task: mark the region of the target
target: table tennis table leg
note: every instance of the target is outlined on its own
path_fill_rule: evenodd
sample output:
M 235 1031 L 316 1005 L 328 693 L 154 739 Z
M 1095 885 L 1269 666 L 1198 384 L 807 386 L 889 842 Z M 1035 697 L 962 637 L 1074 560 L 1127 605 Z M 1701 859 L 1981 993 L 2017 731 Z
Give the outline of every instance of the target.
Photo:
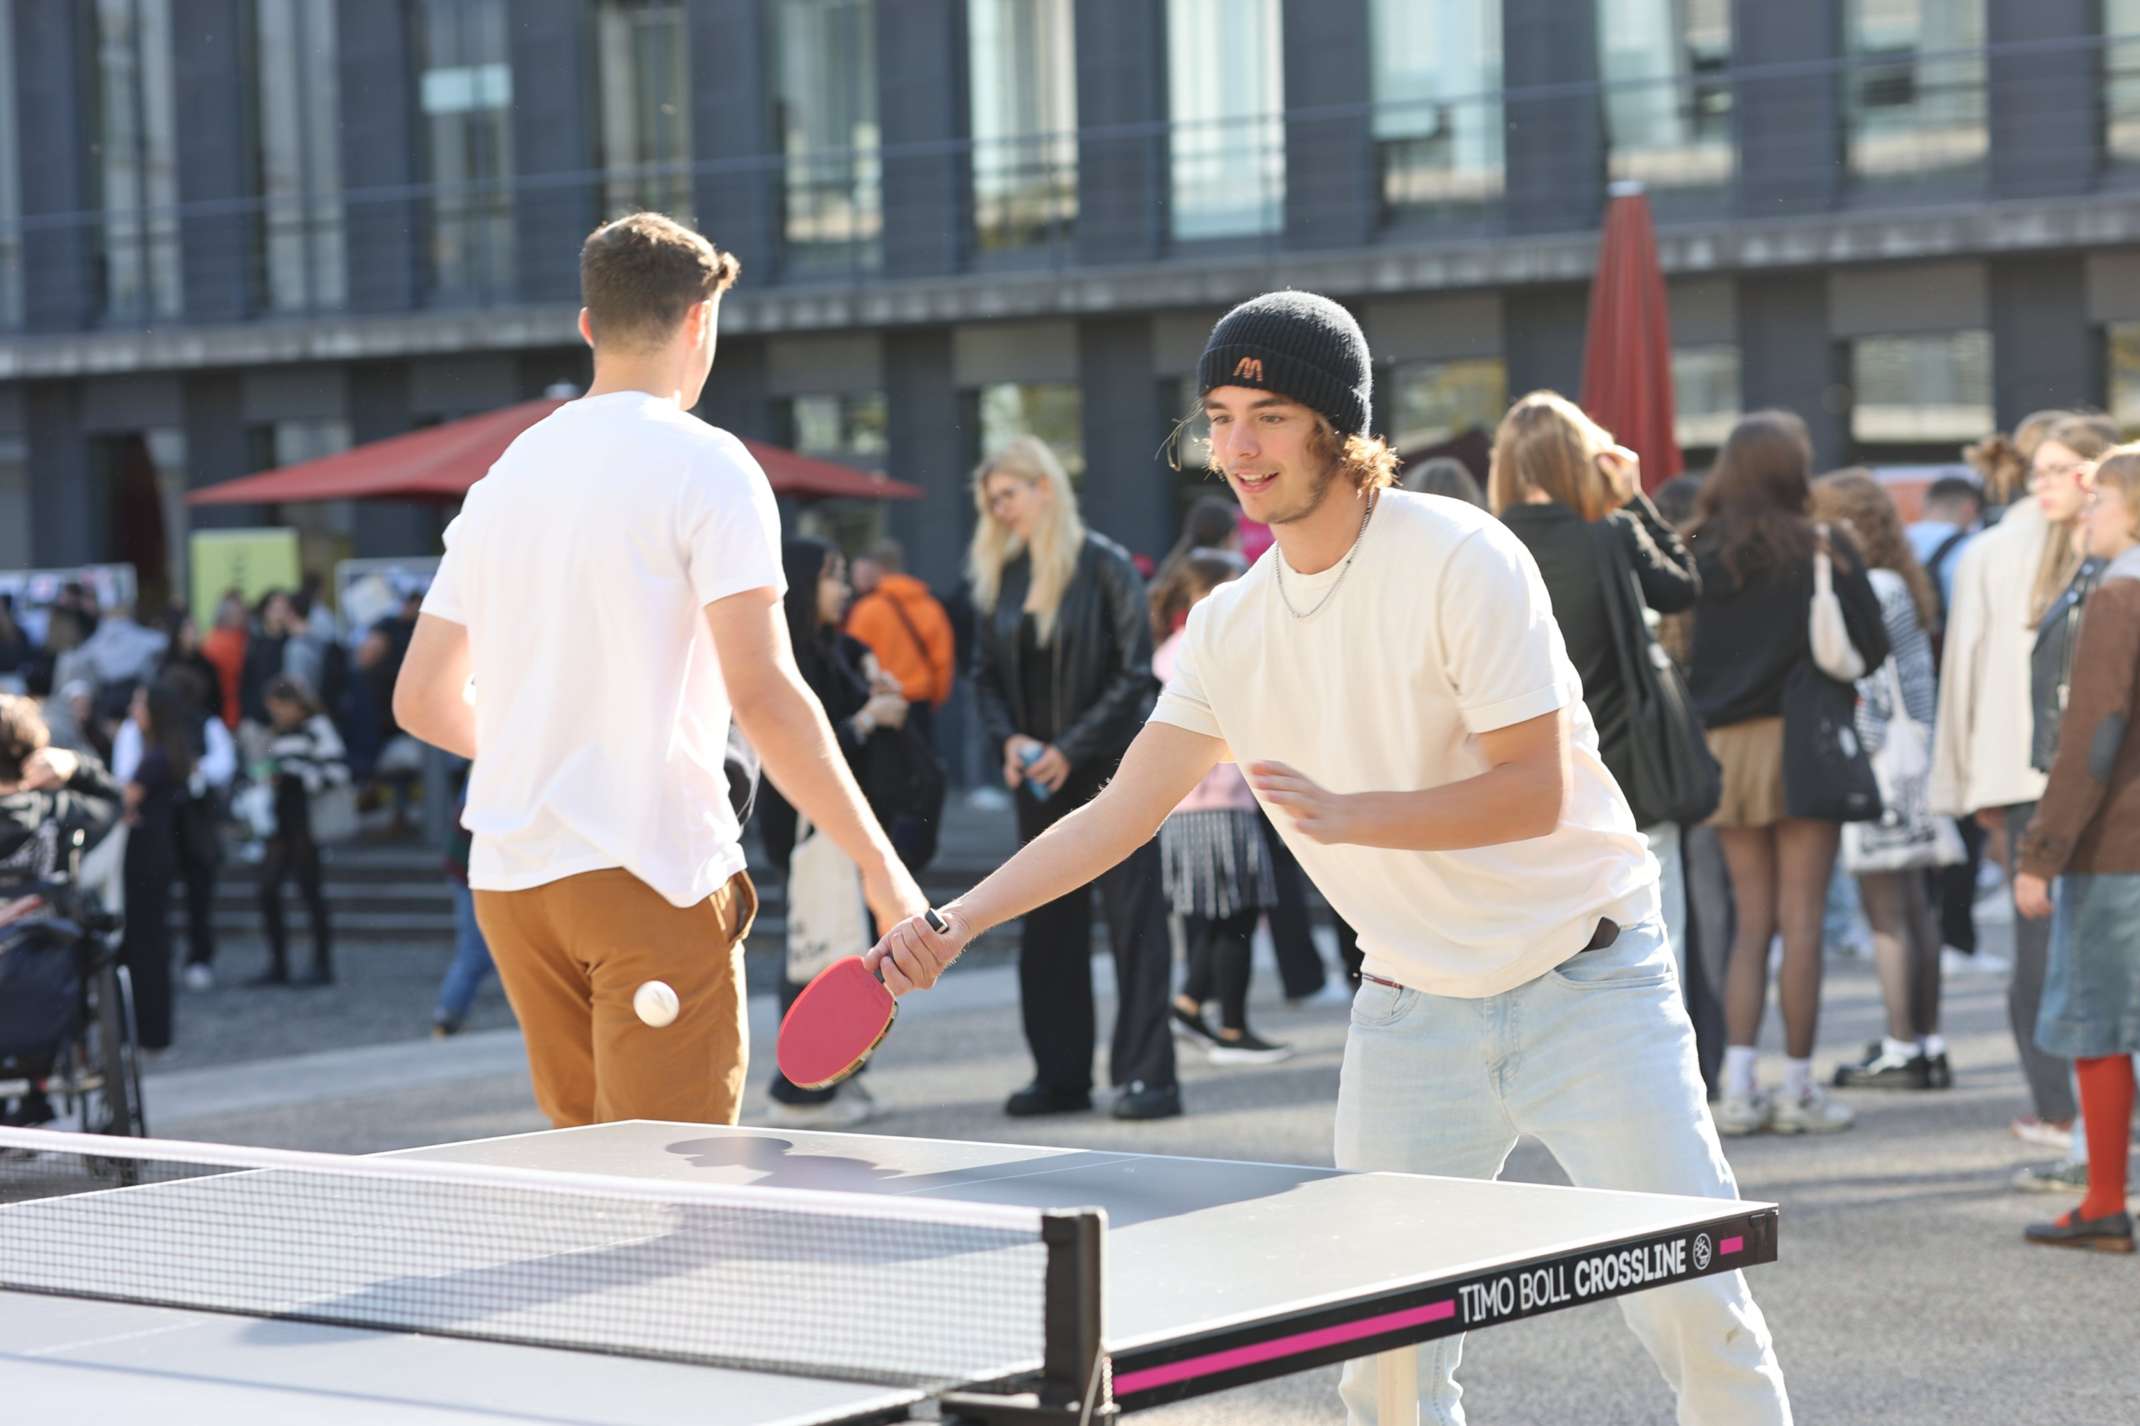
M 1375 1360 L 1377 1384 L 1378 1426 L 1418 1426 L 1418 1348 L 1411 1346 L 1379 1354 Z

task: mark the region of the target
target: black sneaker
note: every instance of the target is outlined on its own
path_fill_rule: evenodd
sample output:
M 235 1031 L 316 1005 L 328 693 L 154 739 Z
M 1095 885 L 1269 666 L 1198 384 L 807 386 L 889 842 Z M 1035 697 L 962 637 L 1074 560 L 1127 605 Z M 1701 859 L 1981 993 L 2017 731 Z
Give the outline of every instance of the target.
M 1951 1089 L 1955 1081 L 1947 1054 L 1942 1052 L 1927 1058 L 1927 1088 L 1938 1090 Z
M 1091 1107 L 1090 1090 L 1069 1090 L 1050 1087 L 1036 1081 L 1013 1093 L 1006 1102 L 1004 1112 L 1011 1117 L 1027 1117 L 1088 1111 Z
M 1229 1038 L 1223 1034 L 1216 1035 L 1207 1048 L 1207 1056 L 1212 1064 L 1241 1064 L 1274 1063 L 1288 1059 L 1294 1053 L 1289 1045 L 1264 1040 L 1250 1031 L 1245 1031 L 1237 1038 Z
M 1170 1005 L 1171 1029 L 1177 1038 L 1205 1046 L 1215 1043 L 1218 1037 L 1204 1018 L 1200 1008 L 1194 1012 L 1184 1009 L 1178 1003 Z
M 1118 1094 L 1111 1110 L 1113 1118 L 1124 1120 L 1149 1120 L 1176 1117 L 1184 1113 L 1178 1085 L 1170 1084 L 1159 1086 L 1149 1085 L 1143 1081 L 1133 1081 Z
M 1930 1063 L 1922 1053 L 1891 1054 L 1882 1043 L 1874 1043 L 1865 1058 L 1858 1063 L 1839 1065 L 1833 1075 L 1834 1085 L 1843 1088 L 1912 1089 L 1930 1089 Z
M 2043 1245 L 2081 1248 L 2104 1252 L 2129 1254 L 2135 1251 L 2132 1220 L 2127 1212 L 2121 1211 L 2093 1219 L 2083 1219 L 2077 1209 L 2052 1222 L 2028 1224 L 2024 1230 L 2027 1241 Z

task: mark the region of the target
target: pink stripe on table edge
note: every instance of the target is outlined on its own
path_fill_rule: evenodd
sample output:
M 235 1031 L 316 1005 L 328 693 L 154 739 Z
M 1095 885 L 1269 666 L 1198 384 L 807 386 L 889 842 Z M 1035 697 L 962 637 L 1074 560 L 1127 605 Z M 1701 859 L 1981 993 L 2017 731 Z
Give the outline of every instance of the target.
M 1740 1235 L 1719 1240 L 1718 1251 L 1720 1255 L 1730 1255 L 1740 1253 L 1744 1248 L 1744 1238 Z
M 1451 1318 L 1457 1310 L 1453 1299 L 1192 1358 L 1118 1376 L 1113 1384 L 1117 1394 L 1129 1394 L 1216 1374 Z

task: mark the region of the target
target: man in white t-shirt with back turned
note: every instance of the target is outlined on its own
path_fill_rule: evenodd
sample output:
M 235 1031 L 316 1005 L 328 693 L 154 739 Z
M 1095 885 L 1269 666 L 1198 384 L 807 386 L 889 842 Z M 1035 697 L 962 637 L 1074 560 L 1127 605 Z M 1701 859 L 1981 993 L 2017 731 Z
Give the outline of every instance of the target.
M 1537 569 L 1523 544 L 1487 514 L 1461 502 L 1389 489 L 1395 456 L 1367 432 L 1371 370 L 1365 338 L 1344 308 L 1313 294 L 1279 291 L 1239 306 L 1215 327 L 1198 367 L 1213 456 L 1250 518 L 1269 524 L 1277 542 L 1244 577 L 1217 590 L 1192 613 L 1172 680 L 1108 788 L 943 912 L 947 934 L 910 918 L 873 950 L 895 992 L 928 985 L 974 935 L 1081 885 L 1140 845 L 1216 762 L 1238 760 L 1291 848 L 1341 917 L 1357 928 L 1366 958 L 1343 1063 L 1336 1118 L 1336 1162 L 1342 1168 L 1493 1178 L 1522 1133 L 1539 1137 L 1578 1186 L 1729 1198 L 1737 1192 L 1710 1117 L 1658 907 L 1657 869 L 1609 772 Z M 1681 1423 L 1776 1426 L 1791 1415 L 1767 1326 L 1738 1271 L 1700 1276 L 1618 1300 L 1678 1398 Z M 1460 1424 L 1459 1337 L 1420 1348 L 1422 1418 Z M 1341 1385 L 1352 1423 L 1374 1421 L 1374 1375 L 1354 1362 Z
M 472 490 L 454 523 L 394 692 L 394 714 L 409 733 L 475 762 L 462 823 L 474 834 L 469 873 L 479 921 L 523 1031 L 538 1105 L 559 1128 L 629 1118 L 735 1123 L 748 1059 L 742 942 L 756 908 L 723 766 L 732 717 L 781 791 L 860 866 L 870 907 L 886 925 L 926 904 L 861 798 L 819 704 L 796 672 L 785 626 L 778 512 L 764 474 L 738 439 L 691 416 L 714 362 L 719 298 L 737 277 L 736 259 L 672 219 L 644 212 L 604 225 L 583 245 L 581 334 L 595 350 L 592 388 L 522 434 Z M 637 987 L 656 979 L 675 989 L 681 1012 L 664 1028 L 642 1023 L 632 1007 Z

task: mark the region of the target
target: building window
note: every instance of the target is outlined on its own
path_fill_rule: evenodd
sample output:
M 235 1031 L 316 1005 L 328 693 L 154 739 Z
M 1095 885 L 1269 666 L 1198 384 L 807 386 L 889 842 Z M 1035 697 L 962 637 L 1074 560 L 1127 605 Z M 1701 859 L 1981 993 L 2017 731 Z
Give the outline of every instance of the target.
M 776 125 L 784 155 L 783 228 L 788 262 L 801 270 L 836 268 L 874 270 L 881 261 L 881 169 L 877 98 L 874 7 L 865 0 L 780 0 L 775 18 Z
M 2103 0 L 2103 83 L 2107 149 L 2112 162 L 2129 164 L 2140 160 L 2140 0 Z
M 1473 428 L 1492 435 L 1509 406 L 1505 365 L 1500 358 L 1470 358 L 1453 360 L 1399 364 L 1390 374 L 1391 445 L 1403 455 L 1440 445 Z
M 1923 186 L 1981 169 L 1987 154 L 1984 0 L 1846 0 L 1846 67 L 1844 95 L 1850 175 L 1861 183 L 1879 183 L 1882 194 L 1892 194 L 1898 185 Z
M 787 414 L 792 449 L 804 454 L 872 469 L 882 469 L 888 454 L 886 397 L 881 390 L 863 393 L 815 394 L 791 397 Z
M 1424 215 L 1463 216 L 1475 214 L 1504 191 L 1501 0 L 1371 0 L 1370 92 L 1373 106 L 1372 128 L 1385 213 L 1394 218 Z
M 1051 246 L 1065 241 L 1077 211 L 1077 121 L 1074 22 L 1071 0 L 969 0 L 969 87 L 976 239 L 981 252 Z
M 1990 333 L 1977 329 L 1949 333 L 1864 338 L 1852 343 L 1853 388 L 1852 437 L 1859 446 L 1939 446 L 1949 457 L 1957 444 L 1976 440 L 1994 428 Z
M 1742 413 L 1741 354 L 1736 345 L 1720 344 L 1677 348 L 1671 354 L 1671 370 L 1674 389 L 1675 439 L 1683 451 L 1715 451 L 1721 447 Z
M 1730 90 L 1731 28 L 1729 0 L 1600 0 L 1597 10 L 1599 58 L 1611 177 L 1641 182 L 1654 189 L 1721 187 L 1729 182 L 1734 169 Z
M 96 0 L 92 14 L 95 43 L 91 146 L 102 210 L 100 295 L 105 316 L 118 319 L 174 316 L 183 308 L 178 234 L 174 88 L 170 0 Z
M 22 569 L 31 567 L 36 553 L 33 549 L 33 514 L 29 470 L 29 450 L 27 440 L 15 434 L 0 434 L 0 569 Z M 25 613 L 25 601 L 18 600 L 16 611 L 18 617 Z M 0 22 L 4 22 L 7 16 L 0 14 Z
M 614 217 L 645 209 L 665 213 L 687 224 L 693 223 L 687 18 L 682 0 L 600 0 L 597 13 L 605 215 Z
M 278 312 L 336 309 L 345 302 L 347 288 L 339 152 L 339 85 L 335 38 L 335 0 L 253 0 L 257 61 L 256 82 L 257 183 L 262 203 L 262 248 L 268 306 Z
M 448 302 L 478 301 L 510 294 L 513 287 L 513 228 L 510 177 L 513 171 L 510 112 L 513 95 L 507 0 L 421 0 L 419 15 L 419 91 L 430 182 L 432 291 L 435 298 Z
M 1172 236 L 1181 241 L 1250 236 L 1274 232 L 1282 225 L 1285 194 L 1284 103 L 1280 0 L 1167 0 Z
M 20 326 L 24 320 L 19 145 L 12 134 L 0 138 L 0 330 Z M 17 112 L 14 43 L 13 0 L 0 0 L 0 114 L 12 116 Z M 0 457 L 0 473 L 6 470 L 5 457 Z
M 980 388 L 977 394 L 980 459 L 999 450 L 1013 438 L 1023 435 L 1036 436 L 1051 446 L 1073 480 L 1081 480 L 1085 469 L 1082 433 L 1082 392 L 1075 384 L 1039 383 L 999 383 Z

